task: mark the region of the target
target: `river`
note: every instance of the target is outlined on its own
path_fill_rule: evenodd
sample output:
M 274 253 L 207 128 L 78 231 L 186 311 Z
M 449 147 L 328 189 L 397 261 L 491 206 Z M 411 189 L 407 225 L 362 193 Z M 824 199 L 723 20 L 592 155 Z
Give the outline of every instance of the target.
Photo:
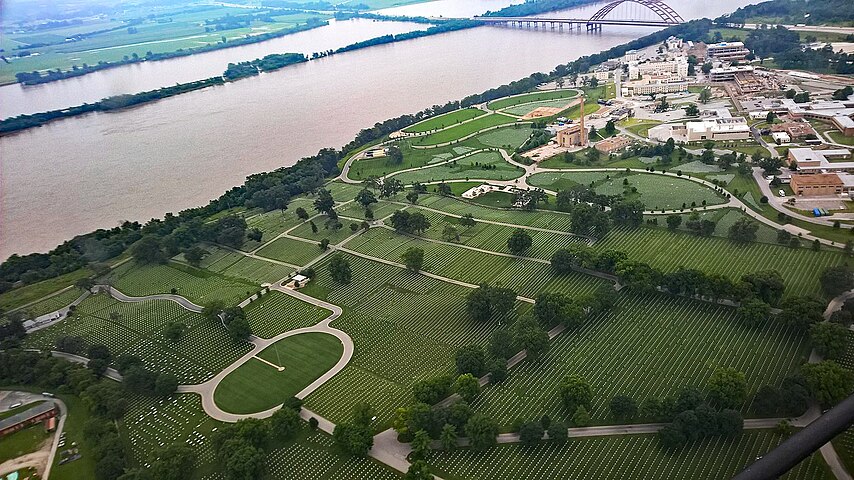
M 600 34 L 481 27 L 355 51 L 293 66 L 221 86 L 185 94 L 124 111 L 94 114 L 63 120 L 0 139 L 0 260 L 14 253 L 46 251 L 70 237 L 99 228 L 110 228 L 125 220 L 143 220 L 203 204 L 240 182 L 249 174 L 289 165 L 323 147 L 341 147 L 361 129 L 383 120 L 488 89 L 538 71 L 550 71 L 554 66 L 628 41 L 653 31 L 647 28 L 607 27 Z M 677 7 L 683 17 L 716 16 L 749 2 L 745 0 L 722 0 L 711 5 L 700 1 Z M 571 17 L 593 13 L 595 6 L 560 13 Z M 193 56 L 165 61 L 176 63 L 168 68 L 178 70 Z M 121 68 L 100 72 L 107 84 L 111 74 L 124 75 Z M 42 95 L 55 95 L 50 82 Z

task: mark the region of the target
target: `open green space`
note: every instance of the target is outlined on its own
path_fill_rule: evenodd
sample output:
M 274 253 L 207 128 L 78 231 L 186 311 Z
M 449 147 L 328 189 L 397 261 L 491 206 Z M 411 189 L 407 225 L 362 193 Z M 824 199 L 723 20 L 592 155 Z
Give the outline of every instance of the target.
M 0 294 L 0 310 L 9 311 L 19 308 L 23 306 L 37 301 L 47 296 L 73 285 L 78 280 L 90 276 L 93 272 L 87 268 L 83 268 L 60 276 L 40 282 L 14 289 L 14 290 Z
M 201 261 L 199 266 L 206 271 L 219 273 L 228 277 L 242 279 L 255 284 L 272 283 L 282 279 L 292 271 L 292 267 L 277 264 L 250 257 L 238 252 L 219 247 L 215 245 L 206 245 L 202 247 L 210 253 Z M 183 260 L 183 256 L 178 256 L 178 260 Z M 190 269 L 194 267 L 184 265 Z
M 825 133 L 836 143 L 837 143 L 849 146 L 854 146 L 854 136 L 846 136 L 838 131 L 832 130 Z
M 393 176 L 405 185 L 416 183 L 427 183 L 446 180 L 478 178 L 488 180 L 507 180 L 520 177 L 524 174 L 524 170 L 507 162 L 498 151 L 482 151 L 452 160 L 448 163 L 397 174 Z
M 89 344 L 101 343 L 109 348 L 114 358 L 124 354 L 138 355 L 145 365 L 154 371 L 172 373 L 183 383 L 197 383 L 210 378 L 249 350 L 248 344 L 234 344 L 221 324 L 206 321 L 201 315 L 187 311 L 174 302 L 166 300 L 153 300 L 136 303 L 125 303 L 114 300 L 100 293 L 84 300 L 68 318 L 27 336 L 24 343 L 28 348 L 53 349 L 58 338 L 65 336 L 80 336 Z M 167 339 L 162 330 L 171 322 L 178 322 L 185 325 L 185 331 L 176 343 Z
M 73 287 L 62 291 L 45 299 L 22 309 L 26 314 L 26 318 L 33 318 L 53 312 L 69 305 L 84 293 L 83 290 Z
M 315 242 L 310 243 L 286 237 L 282 237 L 266 245 L 262 249 L 258 251 L 258 255 L 264 257 L 280 261 L 299 266 L 304 265 L 323 253 Z
M 484 129 L 506 124 L 514 123 L 516 118 L 496 113 L 479 117 L 469 122 L 430 134 L 412 139 L 412 144 L 419 146 L 434 146 L 455 141 Z
M 262 338 L 270 338 L 290 330 L 312 326 L 331 314 L 328 310 L 315 306 L 286 294 L 276 291 L 270 291 L 257 300 L 252 302 L 245 308 L 247 320 L 252 328 L 253 333 Z
M 513 369 L 507 380 L 486 388 L 472 405 L 507 427 L 524 411 L 526 418 L 539 418 L 543 413 L 566 422 L 573 414 L 563 409 L 558 392 L 558 385 L 565 374 L 578 374 L 589 380 L 594 393 L 590 415 L 595 423 L 604 424 L 620 423 L 610 417 L 609 402 L 616 394 L 630 395 L 640 403 L 647 398 L 662 398 L 685 386 L 703 388 L 707 379 L 717 368 L 732 367 L 745 373 L 749 391 L 754 392 L 763 384 L 779 385 L 784 377 L 794 372 L 808 357 L 807 339 L 795 331 L 768 320 L 765 325 L 755 329 L 746 328 L 737 320 L 735 309 L 676 297 L 662 295 L 642 296 L 621 293 L 615 310 L 589 319 L 581 329 L 563 334 L 554 340 L 548 353 L 538 362 L 524 362 Z
M 343 353 L 343 346 L 337 337 L 325 333 L 310 332 L 287 337 L 270 345 L 225 377 L 219 384 L 214 393 L 214 399 L 219 407 L 230 413 L 243 414 L 261 412 L 282 404 L 284 400 L 294 396 L 335 365 Z
M 543 173 L 530 176 L 529 184 L 553 190 L 559 185 L 566 189 L 574 184 L 588 185 L 592 182 L 596 193 L 604 195 L 622 195 L 625 199 L 642 201 L 648 210 L 677 209 L 685 205 L 689 207 L 725 203 L 726 200 L 713 190 L 697 182 L 670 176 L 638 173 L 626 174 L 618 172 L 569 172 L 565 173 Z
M 484 110 L 476 108 L 467 108 L 465 109 L 457 110 L 428 119 L 415 124 L 409 127 L 404 128 L 403 131 L 409 133 L 421 133 L 443 128 L 458 124 L 464 121 L 470 120 L 489 113 Z
M 467 202 L 456 198 L 437 195 L 421 196 L 418 201 L 418 206 L 439 210 L 446 213 L 459 216 L 470 214 L 477 219 L 506 223 L 521 226 L 527 226 L 566 232 L 570 230 L 571 225 L 570 218 L 568 214 L 545 210 L 527 211 L 492 208 Z
M 290 235 L 315 242 L 318 254 L 320 254 L 319 242 L 324 239 L 328 239 L 331 244 L 337 244 L 354 234 L 348 226 L 351 222 L 339 217 L 340 228 L 335 228 L 339 223 L 331 222 L 325 214 L 320 216 L 302 224 L 290 232 Z M 316 233 L 313 228 L 316 228 Z
M 86 406 L 80 397 L 71 395 L 58 393 L 57 397 L 65 403 L 67 411 L 63 432 L 65 433 L 66 445 L 76 444 L 81 457 L 77 460 L 59 465 L 62 458 L 61 453 L 56 455 L 50 478 L 61 480 L 76 480 L 82 478 L 94 478 L 95 462 L 92 452 L 93 445 L 83 434 L 85 424 L 91 418 Z
M 555 445 L 544 442 L 531 447 L 516 445 L 504 445 L 491 448 L 484 452 L 462 449 L 431 452 L 428 461 L 438 475 L 448 480 L 505 480 L 524 478 L 556 478 L 569 479 L 614 478 L 672 479 L 677 478 L 711 480 L 730 478 L 783 441 L 783 437 L 769 431 L 747 431 L 735 439 L 713 439 L 696 442 L 675 453 L 663 452 L 655 435 L 628 435 L 571 439 L 565 444 Z M 817 480 L 834 478 L 817 452 L 781 478 L 788 480 Z
M 531 112 L 537 108 L 542 107 L 562 108 L 568 105 L 573 100 L 566 98 L 562 99 L 548 100 L 526 103 L 506 108 L 501 112 L 513 115 L 523 116 Z
M 0 439 L 0 463 L 37 450 L 50 436 L 45 430 L 41 423 L 39 423 L 7 435 Z
M 499 99 L 489 103 L 488 108 L 495 110 L 500 110 L 509 107 L 526 103 L 559 99 L 567 99 L 575 97 L 578 94 L 576 90 L 553 90 L 549 91 L 540 91 Z
M 648 137 L 648 130 L 653 127 L 660 124 L 661 122 L 654 121 L 648 120 L 642 120 L 631 118 L 620 123 L 620 125 L 625 127 L 628 131 L 636 135 L 643 137 Z

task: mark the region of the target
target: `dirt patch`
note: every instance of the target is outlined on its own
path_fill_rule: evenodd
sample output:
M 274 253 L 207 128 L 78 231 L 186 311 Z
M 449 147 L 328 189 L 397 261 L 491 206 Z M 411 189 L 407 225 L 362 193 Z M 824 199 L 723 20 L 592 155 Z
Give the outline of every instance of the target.
M 521 120 L 527 120 L 532 119 L 552 116 L 557 114 L 564 110 L 564 109 L 568 107 L 541 107 L 536 108 L 530 112 L 525 115 L 521 117 Z

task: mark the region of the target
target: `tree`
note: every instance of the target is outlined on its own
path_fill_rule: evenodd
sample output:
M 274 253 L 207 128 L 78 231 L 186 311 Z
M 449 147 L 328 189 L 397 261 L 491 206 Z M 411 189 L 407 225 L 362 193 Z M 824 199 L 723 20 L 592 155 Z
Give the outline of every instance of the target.
M 767 270 L 744 275 L 741 280 L 749 292 L 769 305 L 777 305 L 783 295 L 785 288 L 785 284 L 779 272 L 772 270 Z
M 499 431 L 497 423 L 490 417 L 481 413 L 477 413 L 470 418 L 465 425 L 464 429 L 470 443 L 471 448 L 478 450 L 484 450 L 495 445 L 497 436 Z
M 446 397 L 451 393 L 453 381 L 452 377 L 444 375 L 434 377 L 418 381 L 413 384 L 413 395 L 417 401 L 425 404 L 432 405 Z
M 172 444 L 158 451 L 156 456 L 150 463 L 150 478 L 162 480 L 182 480 L 195 470 L 196 452 L 190 447 L 186 445 L 176 444 Z
M 178 379 L 175 375 L 168 373 L 162 373 L 157 376 L 154 385 L 154 394 L 161 397 L 166 397 L 173 394 L 177 390 L 178 384 Z
M 410 247 L 400 256 L 407 269 L 414 272 L 418 272 L 422 268 L 424 260 L 424 252 L 421 248 L 415 247 Z
M 818 363 L 806 364 L 801 367 L 801 371 L 808 389 L 812 397 L 824 407 L 832 407 L 847 397 L 854 387 L 854 374 L 832 360 L 825 360 Z
M 810 342 L 813 347 L 823 358 L 837 360 L 843 357 L 846 351 L 848 336 L 848 328 L 837 323 L 823 322 L 810 325 Z
M 161 246 L 159 237 L 151 234 L 144 236 L 130 247 L 130 253 L 134 260 L 143 264 L 164 263 L 167 259 L 166 255 Z
M 526 251 L 532 244 L 532 240 L 529 234 L 523 229 L 519 229 L 517 228 L 507 240 L 507 246 L 511 253 L 515 255 L 520 255 Z
M 349 284 L 352 278 L 352 273 L 349 260 L 345 258 L 340 253 L 333 255 L 328 267 L 331 278 L 336 282 L 342 284 Z
M 610 135 L 614 134 L 617 130 L 614 121 L 609 119 L 606 123 L 604 130 L 608 135 Z
M 644 205 L 639 201 L 635 200 L 633 201 L 618 201 L 612 205 L 611 215 L 615 224 L 632 227 L 639 227 L 643 222 L 643 217 Z
M 658 432 L 658 437 L 660 445 L 666 450 L 672 451 L 677 449 L 686 444 L 688 440 L 687 438 L 680 428 L 672 424 L 668 424 Z
M 197 246 L 191 248 L 184 252 L 184 257 L 187 262 L 191 265 L 197 267 L 199 266 L 201 262 L 210 252 Z
M 667 225 L 669 230 L 673 231 L 677 229 L 681 225 L 682 221 L 682 216 L 677 214 L 669 215 L 666 219 Z
M 368 208 L 372 204 L 378 202 L 374 194 L 371 190 L 365 188 L 358 192 L 354 199 L 354 200 L 360 204 L 365 208 Z
M 416 191 L 409 191 L 411 192 L 407 193 L 406 198 L 412 205 L 416 204 L 419 197 L 419 193 Z
M 442 238 L 446 241 L 450 242 L 455 241 L 459 241 L 460 237 L 459 233 L 453 225 L 447 224 L 444 228 L 442 232 Z
M 470 317 L 476 321 L 484 321 L 489 319 L 492 314 L 492 307 L 490 291 L 490 287 L 484 284 L 475 289 L 470 291 L 466 298 L 466 309 Z
M 754 410 L 761 415 L 766 416 L 772 416 L 777 415 L 781 405 L 781 393 L 777 388 L 771 385 L 763 385 L 759 389 L 754 397 L 753 406 Z
M 842 265 L 827 267 L 822 273 L 819 279 L 823 290 L 829 297 L 834 297 L 848 290 L 854 289 L 854 277 L 850 268 L 846 263 Z
M 359 402 L 353 406 L 352 410 L 353 424 L 360 426 L 369 426 L 375 415 L 375 410 L 370 404 L 363 402 Z
M 87 350 L 87 357 L 90 359 L 102 359 L 107 361 L 111 360 L 112 356 L 110 350 L 106 345 L 100 344 L 91 344 Z
M 683 107 L 687 116 L 698 116 L 699 114 L 699 109 L 696 104 L 691 103 L 693 104 L 688 104 L 687 106 Z
M 491 287 L 489 290 L 490 302 L 493 311 L 502 318 L 506 318 L 515 307 L 517 294 L 512 289 L 504 287 Z
M 267 458 L 264 452 L 247 441 L 239 438 L 226 441 L 222 449 L 222 458 L 224 462 L 224 470 L 227 478 L 236 480 L 241 479 L 260 478 L 265 470 Z
M 174 343 L 178 342 L 182 336 L 185 330 L 185 324 L 181 322 L 177 321 L 173 321 L 168 323 L 164 329 L 164 336 L 169 340 Z
M 778 157 L 762 157 L 758 162 L 759 167 L 761 168 L 766 175 L 770 175 L 778 173 L 780 169 L 784 164 L 782 160 Z
M 404 190 L 404 187 L 401 181 L 396 178 L 391 178 L 383 180 L 383 181 L 380 187 L 380 198 L 387 198 L 391 197 Z
M 475 399 L 480 392 L 479 380 L 469 373 L 465 373 L 458 377 L 454 385 L 454 391 L 460 395 L 465 400 L 469 402 Z
M 698 99 L 701 103 L 706 104 L 711 100 L 711 90 L 708 88 L 704 88 L 699 94 Z M 711 64 L 706 63 L 702 67 L 703 73 L 708 74 L 711 68 Z M 708 72 L 707 69 L 707 64 L 708 66 Z
M 552 422 L 548 429 L 549 440 L 558 443 L 563 443 L 567 441 L 568 437 L 568 433 L 567 428 L 565 424 L 561 422 Z
M 109 366 L 109 362 L 106 360 L 97 358 L 89 360 L 86 366 L 92 373 L 96 377 L 101 377 L 106 371 Z
M 536 360 L 549 349 L 549 339 L 548 334 L 531 316 L 524 316 L 515 322 L 513 326 L 513 332 L 516 343 L 519 348 L 526 350 L 527 358 L 532 360 Z
M 444 450 L 451 450 L 457 446 L 457 437 L 456 426 L 449 424 L 445 424 L 442 428 L 440 436 L 440 442 Z
M 741 407 L 746 399 L 747 387 L 744 373 L 731 368 L 718 368 L 712 375 L 708 381 L 707 387 L 710 400 L 715 404 L 723 408 L 730 408 L 737 409 Z
M 302 207 L 298 207 L 295 211 L 296 214 L 298 218 L 304 221 L 309 219 L 309 215 L 306 210 Z
M 471 213 L 467 213 L 460 217 L 459 221 L 460 225 L 466 227 L 466 228 L 470 228 L 476 225 L 476 221 Z
M 730 226 L 728 233 L 729 238 L 735 242 L 740 243 L 746 243 L 755 241 L 756 237 L 756 233 L 759 228 L 759 224 L 747 218 L 740 218 Z
M 494 358 L 504 358 L 504 359 L 512 357 L 518 350 L 512 335 L 506 329 L 500 328 L 493 331 L 490 337 L 489 352 Z
M 742 302 L 737 311 L 738 317 L 741 322 L 747 326 L 753 328 L 763 325 L 770 315 L 770 306 L 766 303 L 759 299 L 754 298 Z
M 316 211 L 330 215 L 334 210 L 335 201 L 330 191 L 324 188 L 322 188 L 317 191 L 317 196 L 313 204 Z
M 424 460 L 429 449 L 431 441 L 430 435 L 424 430 L 418 430 L 415 434 L 411 443 L 412 451 L 411 455 L 414 460 Z
M 333 432 L 333 440 L 339 449 L 352 455 L 365 457 L 373 445 L 373 436 L 370 427 L 356 425 L 347 423 L 339 423 L 335 428 Z
M 480 345 L 469 345 L 460 348 L 456 351 L 455 358 L 456 369 L 459 374 L 469 373 L 477 377 L 481 377 L 486 373 L 487 365 L 487 359 L 485 350 Z
M 771 124 L 773 123 L 776 116 L 773 111 L 769 111 L 766 116 L 766 123 Z
M 784 300 L 780 306 L 782 311 L 777 316 L 778 321 L 788 326 L 796 329 L 802 332 L 806 333 L 812 324 L 823 322 L 824 302 L 816 298 L 810 297 L 791 297 Z
M 543 427 L 539 421 L 525 422 L 520 428 L 519 431 L 520 440 L 523 445 L 530 446 L 535 444 L 541 441 L 543 437 L 544 431 Z
M 246 235 L 248 239 L 256 242 L 260 242 L 261 241 L 263 237 L 263 233 L 260 229 L 254 228 L 253 229 L 249 229 L 246 233 Z
M 633 398 L 626 395 L 615 395 L 610 402 L 610 409 L 613 416 L 618 419 L 623 421 L 632 419 L 637 414 L 638 408 L 637 402 Z
M 237 317 L 228 324 L 228 333 L 233 342 L 240 343 L 247 340 L 252 333 L 251 327 L 245 317 Z
M 399 165 L 403 163 L 404 157 L 402 152 L 399 147 L 393 145 L 388 147 L 387 151 L 387 155 L 392 165 Z
M 570 374 L 562 379 L 558 387 L 559 395 L 565 409 L 570 412 L 576 412 L 580 405 L 588 409 L 592 406 L 593 391 L 588 381 L 583 377 L 577 374 Z
M 589 426 L 591 422 L 591 418 L 589 413 L 584 405 L 579 405 L 571 419 L 572 424 L 577 427 L 584 427 Z
M 434 477 L 429 468 L 428 464 L 422 460 L 419 460 L 412 462 L 406 473 L 403 477 L 403 480 L 433 480 Z

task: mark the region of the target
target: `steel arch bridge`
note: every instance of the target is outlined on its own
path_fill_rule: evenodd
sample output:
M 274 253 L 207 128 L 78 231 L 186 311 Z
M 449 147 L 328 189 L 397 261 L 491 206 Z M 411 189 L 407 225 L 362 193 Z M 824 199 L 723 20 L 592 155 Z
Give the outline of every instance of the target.
M 619 6 L 625 3 L 635 3 L 644 6 L 658 15 L 662 21 L 671 24 L 675 24 L 684 23 L 684 20 L 675 10 L 662 0 L 617 0 L 604 6 L 591 17 L 588 22 L 591 23 L 604 20 L 606 16 Z

